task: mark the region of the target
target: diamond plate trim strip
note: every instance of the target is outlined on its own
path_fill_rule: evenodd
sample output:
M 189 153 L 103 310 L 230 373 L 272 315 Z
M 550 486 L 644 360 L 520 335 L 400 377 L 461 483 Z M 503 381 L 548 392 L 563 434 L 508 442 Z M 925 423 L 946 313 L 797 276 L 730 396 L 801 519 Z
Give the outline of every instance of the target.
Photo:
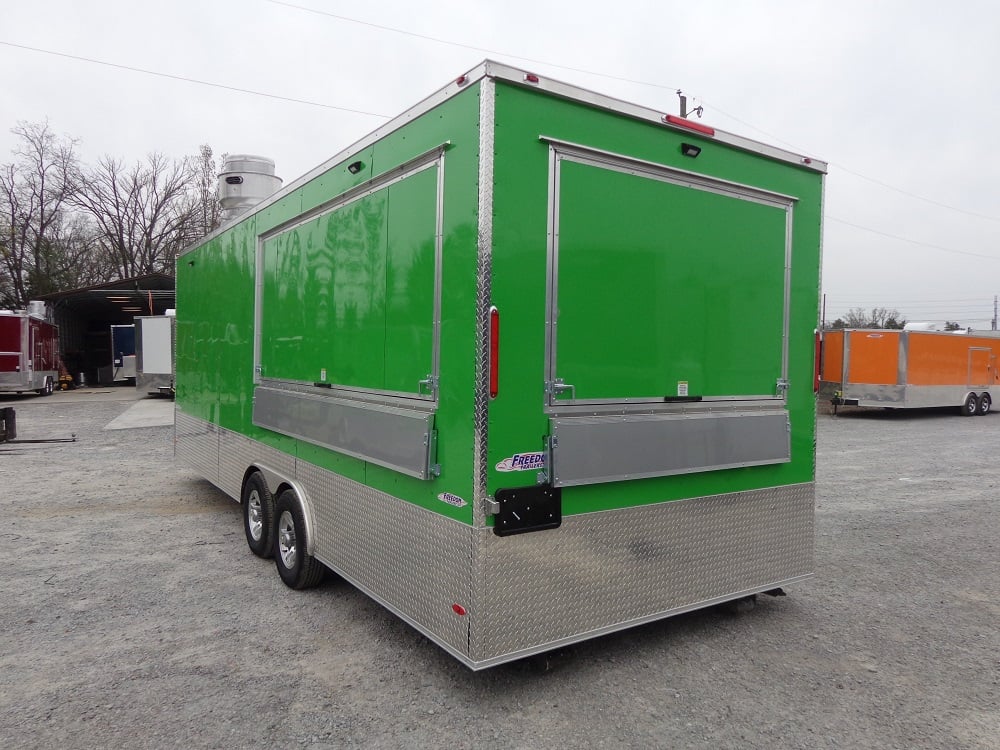
M 478 213 L 476 380 L 474 403 L 473 504 L 473 528 L 486 529 L 486 506 L 488 491 L 489 343 L 490 310 L 492 299 L 493 184 L 494 178 L 495 120 L 495 85 L 493 79 L 485 78 L 479 83 L 479 180 Z M 471 612 L 475 613 L 483 610 L 486 595 L 484 567 L 481 562 L 483 547 L 481 543 L 484 533 L 473 533 L 471 537 L 470 556 L 471 573 L 468 580 L 468 596 Z M 481 640 L 479 618 L 471 616 L 469 644 Z
M 305 462 L 298 461 L 296 478 L 304 490 L 312 507 L 315 529 L 313 556 L 399 615 L 464 661 L 468 659 L 470 616 L 458 616 L 451 607 L 455 603 L 471 610 L 468 594 L 471 575 L 472 528 Z
M 489 336 L 491 296 L 493 212 L 495 85 L 491 78 L 480 81 L 478 233 L 477 279 L 476 386 L 474 406 L 474 485 L 473 522 L 476 527 L 485 527 L 485 504 L 487 496 L 488 468 L 489 354 Z
M 484 538 L 488 596 L 481 626 L 482 640 L 472 643 L 472 661 L 497 663 L 559 643 L 567 643 L 752 592 L 764 590 L 813 572 L 814 483 L 661 503 L 650 506 L 565 517 L 559 529 L 502 538 L 477 530 Z

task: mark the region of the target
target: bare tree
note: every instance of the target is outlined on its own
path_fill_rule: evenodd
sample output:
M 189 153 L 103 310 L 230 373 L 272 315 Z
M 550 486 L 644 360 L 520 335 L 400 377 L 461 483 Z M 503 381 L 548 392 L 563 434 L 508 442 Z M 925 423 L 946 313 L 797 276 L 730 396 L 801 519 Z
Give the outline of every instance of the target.
M 98 227 L 98 248 L 118 278 L 126 278 L 158 272 L 172 273 L 175 254 L 200 235 L 201 205 L 191 196 L 197 177 L 197 170 L 190 159 L 171 159 L 155 152 L 129 168 L 121 161 L 107 156 L 101 159 L 96 167 L 84 170 L 82 188 L 74 197 L 74 204 L 87 213 Z
M 34 268 L 27 275 L 32 297 L 96 284 L 111 279 L 113 274 L 107 265 L 101 263 L 94 226 L 81 214 L 70 214 L 51 234 L 44 244 Z
M 198 202 L 197 233 L 191 240 L 195 241 L 214 230 L 219 225 L 221 209 L 218 198 L 217 185 L 217 170 L 213 150 L 209 144 L 202 144 L 199 148 L 199 155 L 196 161 L 196 198 Z
M 65 265 L 61 240 L 71 222 L 68 209 L 77 188 L 76 140 L 55 135 L 48 123 L 20 123 L 11 131 L 21 140 L 13 152 L 15 161 L 0 166 L 0 227 L 3 231 L 3 241 L 0 245 L 0 303 L 21 308 L 32 296 L 51 291 L 45 272 L 52 267 Z
M 842 321 L 842 327 L 851 328 L 896 329 L 902 329 L 907 321 L 902 318 L 899 310 L 882 307 L 876 307 L 868 311 L 863 308 L 857 307 L 849 310 L 845 316 L 834 323 L 834 327 L 838 327 L 836 323 Z

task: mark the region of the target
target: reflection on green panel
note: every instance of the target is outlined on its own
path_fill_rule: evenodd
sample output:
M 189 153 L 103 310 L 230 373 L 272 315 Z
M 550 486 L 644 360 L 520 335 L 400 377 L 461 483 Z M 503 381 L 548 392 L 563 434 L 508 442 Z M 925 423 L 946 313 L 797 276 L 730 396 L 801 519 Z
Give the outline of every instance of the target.
M 419 380 L 426 377 L 432 365 L 432 332 L 435 286 L 435 233 L 437 209 L 437 170 L 428 168 L 399 182 L 349 202 L 272 237 L 264 243 L 264 282 L 262 312 L 262 359 L 263 377 L 377 390 L 417 392 Z
M 388 188 L 389 198 L 388 252 L 386 274 L 385 389 L 389 391 L 416 392 L 418 382 L 432 372 L 433 329 L 435 289 L 435 252 L 437 171 L 425 170 Z
M 178 404 L 186 413 L 231 429 L 244 429 L 250 424 L 250 379 L 253 363 L 252 307 L 253 303 L 252 256 L 254 226 L 252 220 L 239 224 L 227 233 L 210 241 L 194 252 L 185 255 L 177 264 L 176 386 Z M 219 284 L 219 278 L 229 279 L 229 283 Z
M 556 358 L 557 376 L 574 386 L 577 399 L 661 398 L 682 395 L 680 382 L 692 396 L 772 395 L 781 373 L 785 289 L 786 209 L 573 161 L 563 161 L 560 173 Z

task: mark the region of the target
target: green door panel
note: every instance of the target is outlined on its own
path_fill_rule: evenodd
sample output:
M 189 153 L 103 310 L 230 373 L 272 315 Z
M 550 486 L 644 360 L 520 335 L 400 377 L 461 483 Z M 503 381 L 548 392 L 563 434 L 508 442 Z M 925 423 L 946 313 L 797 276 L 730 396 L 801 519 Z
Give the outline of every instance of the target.
M 787 208 L 565 159 L 561 161 L 557 228 L 558 244 L 557 305 L 555 333 L 555 375 L 575 387 L 575 399 L 661 398 L 682 395 L 684 382 L 691 396 L 774 395 L 777 380 L 782 376 Z

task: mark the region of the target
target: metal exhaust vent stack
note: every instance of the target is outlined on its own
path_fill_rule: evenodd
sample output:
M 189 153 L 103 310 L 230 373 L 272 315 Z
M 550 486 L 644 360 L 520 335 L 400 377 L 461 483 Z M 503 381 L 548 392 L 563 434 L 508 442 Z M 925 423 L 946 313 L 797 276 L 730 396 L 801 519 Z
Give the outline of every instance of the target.
M 223 223 L 229 222 L 259 203 L 282 187 L 282 180 L 275 176 L 275 164 L 273 160 L 265 157 L 245 154 L 228 155 L 219 175 L 218 193 L 221 206 Z
M 49 320 L 49 316 L 46 302 L 42 301 L 34 300 L 28 302 L 27 313 L 32 316 L 42 320 Z

